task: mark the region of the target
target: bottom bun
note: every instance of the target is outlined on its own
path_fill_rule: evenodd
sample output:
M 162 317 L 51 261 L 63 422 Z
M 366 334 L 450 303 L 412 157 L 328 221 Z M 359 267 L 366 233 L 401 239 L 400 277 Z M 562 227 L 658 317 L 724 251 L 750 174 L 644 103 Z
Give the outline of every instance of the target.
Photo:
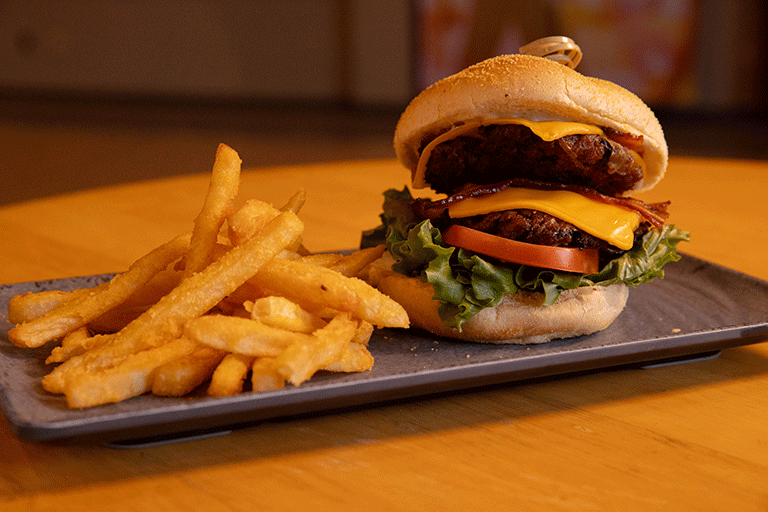
M 590 334 L 607 328 L 618 316 L 625 306 L 628 296 L 628 287 L 622 283 L 606 286 L 583 287 L 564 291 L 552 305 L 544 306 L 542 293 L 521 292 L 505 296 L 497 306 L 483 309 L 464 324 L 461 331 L 444 325 L 437 312 L 440 302 L 432 298 L 434 294 L 432 285 L 391 271 L 388 264 L 378 264 L 380 260 L 370 266 L 369 281 L 380 290 L 402 305 L 409 315 L 412 326 L 422 328 L 435 334 L 469 341 L 499 344 L 536 344 L 558 339 Z

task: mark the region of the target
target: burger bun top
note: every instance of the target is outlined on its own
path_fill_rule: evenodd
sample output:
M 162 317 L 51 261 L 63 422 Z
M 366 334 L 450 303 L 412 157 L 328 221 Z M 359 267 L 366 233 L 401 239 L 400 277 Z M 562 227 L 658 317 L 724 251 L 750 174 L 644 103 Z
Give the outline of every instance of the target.
M 471 66 L 456 74 L 438 81 L 423 91 L 410 103 L 401 116 L 395 130 L 394 145 L 397 159 L 415 174 L 421 148 L 438 135 L 462 123 L 499 118 L 517 117 L 535 121 L 553 120 L 578 122 L 615 129 L 620 132 L 643 136 L 644 146 L 645 176 L 632 192 L 640 192 L 652 189 L 663 177 L 667 168 L 668 150 L 661 126 L 651 109 L 635 94 L 611 82 L 583 75 L 568 67 L 546 58 L 518 54 L 494 57 Z

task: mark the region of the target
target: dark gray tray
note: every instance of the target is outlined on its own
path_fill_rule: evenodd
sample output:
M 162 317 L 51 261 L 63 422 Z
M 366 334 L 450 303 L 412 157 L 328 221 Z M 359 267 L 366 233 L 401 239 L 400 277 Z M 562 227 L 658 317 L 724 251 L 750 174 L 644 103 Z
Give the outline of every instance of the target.
M 632 289 L 627 308 L 607 330 L 593 335 L 532 346 L 474 344 L 442 339 L 418 330 L 376 330 L 369 345 L 376 362 L 372 371 L 347 375 L 320 374 L 298 388 L 289 386 L 279 391 L 258 394 L 247 392 L 234 397 L 210 398 L 200 393 L 178 399 L 145 395 L 118 403 L 81 410 L 68 410 L 63 397 L 46 393 L 39 382 L 49 369 L 43 362 L 51 348 L 19 349 L 8 341 L 7 303 L 17 293 L 49 289 L 69 289 L 95 285 L 112 276 L 107 275 L 5 285 L 0 287 L 0 404 L 11 430 L 20 438 L 37 441 L 93 439 L 129 445 L 136 439 L 148 443 L 186 436 L 206 435 L 265 420 L 347 408 L 513 381 L 625 365 L 639 365 L 715 355 L 721 349 L 768 340 L 768 282 L 686 255 L 679 262 L 666 266 L 666 278 Z

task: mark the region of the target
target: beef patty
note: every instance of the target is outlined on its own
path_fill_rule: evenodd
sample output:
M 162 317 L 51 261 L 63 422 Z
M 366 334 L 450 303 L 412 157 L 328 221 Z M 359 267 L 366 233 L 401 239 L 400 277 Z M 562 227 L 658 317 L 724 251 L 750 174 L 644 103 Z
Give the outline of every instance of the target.
M 631 188 L 643 179 L 643 171 L 629 150 L 620 144 L 604 136 L 598 135 L 571 135 L 549 142 L 541 139 L 525 126 L 513 124 L 481 126 L 472 132 L 437 145 L 432 151 L 425 173 L 425 180 L 435 191 L 449 194 L 466 183 L 489 184 L 517 178 L 525 178 L 547 182 L 583 185 L 607 195 L 616 196 Z
M 572 224 L 540 211 L 527 209 L 509 210 L 487 214 L 449 220 L 445 217 L 433 221 L 440 229 L 446 229 L 449 224 L 457 224 L 487 233 L 517 241 L 540 245 L 586 249 L 598 249 L 600 257 L 601 266 L 606 262 L 621 255 L 624 251 L 603 240 L 581 230 Z M 635 242 L 642 238 L 652 226 L 646 222 L 641 222 L 634 234 Z

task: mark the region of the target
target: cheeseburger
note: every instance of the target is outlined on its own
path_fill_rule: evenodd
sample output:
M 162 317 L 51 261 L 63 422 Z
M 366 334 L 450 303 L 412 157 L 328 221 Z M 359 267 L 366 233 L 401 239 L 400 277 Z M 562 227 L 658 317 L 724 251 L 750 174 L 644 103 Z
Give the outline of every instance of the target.
M 608 327 L 626 306 L 629 288 L 662 276 L 664 264 L 680 259 L 675 246 L 689 235 L 666 222 L 669 203 L 645 204 L 630 195 L 651 189 L 664 177 L 669 153 L 661 127 L 652 111 L 637 96 L 610 82 L 589 77 L 553 60 L 523 54 L 500 56 L 478 63 L 423 90 L 403 112 L 395 129 L 394 146 L 398 160 L 412 172 L 412 188 L 432 188 L 433 198 L 414 198 L 408 188 L 386 191 L 381 226 L 363 233 L 362 247 L 386 243 L 385 256 L 370 266 L 369 281 L 405 307 L 413 325 L 443 336 L 488 343 L 536 343 L 593 333 Z

